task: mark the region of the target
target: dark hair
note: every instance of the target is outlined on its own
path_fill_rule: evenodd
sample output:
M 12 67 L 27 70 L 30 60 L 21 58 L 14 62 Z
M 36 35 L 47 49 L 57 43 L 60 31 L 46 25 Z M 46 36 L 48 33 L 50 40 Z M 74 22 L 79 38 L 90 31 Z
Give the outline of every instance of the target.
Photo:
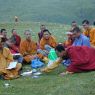
M 1 29 L 0 33 L 4 33 L 2 32 L 7 30 L 5 29 Z
M 76 23 L 76 21 L 72 21 L 72 23 Z
M 82 31 L 81 30 L 79 27 L 76 27 L 72 29 L 71 32 L 73 33 L 74 32 L 78 33 Z
M 41 26 L 45 26 L 43 23 Z
M 93 25 L 95 25 L 95 21 L 94 20 Z
M 1 38 L 1 43 L 5 43 L 3 42 L 7 41 L 3 38 Z
M 31 33 L 31 31 L 29 30 L 25 30 L 24 35 L 28 32 Z
M 86 23 L 87 24 L 91 23 L 87 20 L 83 20 L 82 23 L 82 24 Z
M 46 30 L 43 30 L 43 33 L 48 32 L 51 36 L 51 34 L 48 29 L 44 29 Z
M 17 29 L 12 29 L 11 33 L 12 31 L 12 34 L 14 30 L 15 30 Z
M 55 50 L 58 50 L 56 51 L 61 52 L 65 50 L 64 46 L 62 44 L 58 44 L 55 48 Z

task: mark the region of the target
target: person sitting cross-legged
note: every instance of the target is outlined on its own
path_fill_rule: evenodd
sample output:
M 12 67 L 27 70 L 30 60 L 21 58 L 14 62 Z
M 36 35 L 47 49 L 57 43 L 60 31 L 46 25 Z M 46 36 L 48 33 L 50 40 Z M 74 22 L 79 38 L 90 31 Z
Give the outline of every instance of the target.
M 17 33 L 16 29 L 12 29 L 12 35 L 8 40 L 7 42 L 6 40 L 6 45 L 5 46 L 9 48 L 13 54 L 18 53 L 19 53 L 19 47 L 21 40 L 21 38 Z
M 36 56 L 37 50 L 37 46 L 36 42 L 33 41 L 31 37 L 31 33 L 30 30 L 26 30 L 24 34 L 26 38 L 25 40 L 21 41 L 20 46 L 20 52 L 24 59 L 24 62 L 28 63 L 32 62 L 30 61 L 33 60 Z
M 7 69 L 10 64 L 14 64 L 10 62 L 13 62 L 14 61 L 13 58 L 13 56 L 9 49 L 5 47 L 3 47 L 3 42 L 1 42 L 1 37 L 0 39 L 0 74 L 3 78 L 8 80 L 11 79 L 18 78 L 19 76 L 19 72 L 22 66 L 22 64 L 21 63 L 17 63 L 15 68 L 13 68 Z
M 45 56 L 47 56 L 49 52 L 51 49 L 56 47 L 57 43 L 55 39 L 51 34 L 49 31 L 49 29 L 48 31 L 47 29 L 43 31 L 43 36 L 40 42 L 40 49 L 37 50 L 37 52 L 43 54 Z
M 73 34 L 71 31 L 71 30 L 68 32 L 66 32 L 67 36 L 67 40 L 63 43 L 63 46 L 66 48 L 72 45 L 74 40 L 73 36 L 72 38 Z

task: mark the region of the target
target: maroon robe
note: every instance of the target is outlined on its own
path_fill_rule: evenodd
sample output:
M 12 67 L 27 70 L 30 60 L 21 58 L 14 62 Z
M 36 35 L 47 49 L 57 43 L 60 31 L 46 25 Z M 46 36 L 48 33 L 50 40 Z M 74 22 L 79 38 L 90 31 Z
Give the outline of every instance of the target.
M 39 41 L 40 43 L 40 41 L 43 36 L 43 31 L 42 31 L 38 33 Z
M 19 35 L 15 35 L 16 39 L 16 41 L 15 45 L 17 45 L 19 47 L 21 41 L 21 37 Z
M 19 51 L 19 46 L 21 41 L 21 37 L 18 35 L 17 35 L 13 36 L 13 38 L 12 43 L 14 44 L 10 45 L 11 48 L 10 49 L 12 53 L 18 53 Z
M 79 72 L 88 71 L 95 70 L 95 49 L 90 47 L 82 46 L 72 46 L 67 49 L 67 50 L 69 57 L 71 61 L 71 65 L 70 63 L 69 67 L 67 67 L 67 71 L 72 72 Z

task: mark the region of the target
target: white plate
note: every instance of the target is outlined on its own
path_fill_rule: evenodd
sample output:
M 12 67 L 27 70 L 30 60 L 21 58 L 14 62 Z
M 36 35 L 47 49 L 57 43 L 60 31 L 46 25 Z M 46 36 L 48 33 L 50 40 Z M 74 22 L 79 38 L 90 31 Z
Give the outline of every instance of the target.
M 24 72 L 20 75 L 24 76 L 27 76 L 32 74 L 32 71 L 27 71 L 29 72 Z
M 33 76 L 31 77 L 33 78 L 39 78 L 39 76 L 35 76 L 37 75 Z
M 43 73 L 39 72 L 35 72 L 37 73 L 34 73 L 34 75 L 41 75 Z

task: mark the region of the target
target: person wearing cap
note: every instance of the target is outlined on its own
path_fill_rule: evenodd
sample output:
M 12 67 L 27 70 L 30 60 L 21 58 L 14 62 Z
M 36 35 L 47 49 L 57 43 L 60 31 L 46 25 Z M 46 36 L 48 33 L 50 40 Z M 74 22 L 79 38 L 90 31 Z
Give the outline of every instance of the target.
M 17 63 L 15 68 L 11 69 L 7 69 L 9 65 L 9 64 L 13 64 L 11 62 L 15 61 L 13 60 L 13 56 L 9 49 L 5 47 L 3 47 L 3 42 L 1 40 L 1 36 L 0 38 L 0 74 L 3 78 L 9 80 L 7 79 L 12 79 L 20 77 L 19 76 L 19 72 L 22 66 L 21 63 Z
M 83 34 L 87 36 L 90 40 L 91 46 L 94 47 L 95 47 L 95 28 L 93 28 L 90 26 L 90 22 L 88 20 L 84 20 L 82 23 L 84 29 Z
M 71 42 L 69 41 L 71 38 L 72 43 L 71 45 L 74 46 L 86 46 L 90 47 L 90 42 L 88 38 L 84 35 L 81 33 L 81 29 L 78 27 L 73 28 L 70 32 L 71 34 L 72 32 L 72 35 L 68 37 L 70 38 L 68 41 Z M 69 66 L 71 64 L 71 60 L 69 58 L 68 60 L 65 60 L 61 63 L 65 66 Z M 70 46 L 70 44 L 68 45 Z
M 68 32 L 66 32 L 67 36 L 67 40 L 63 43 L 63 46 L 66 48 L 70 46 L 72 46 L 73 42 L 74 42 L 74 38 L 73 37 L 72 38 L 73 34 L 71 31 L 71 30 Z M 69 67 L 70 62 L 71 64 L 70 59 L 66 60 L 63 60 L 62 64 L 67 67 L 68 65 Z
M 73 34 L 71 31 L 71 30 L 68 32 L 66 32 L 67 36 L 67 40 L 62 44 L 65 46 L 66 49 L 67 47 L 72 45 L 74 40 L 72 36 Z
M 94 71 L 95 69 L 95 49 L 91 47 L 83 46 L 71 46 L 66 49 L 65 49 L 63 45 L 57 45 L 55 49 L 57 54 L 59 58 L 59 59 L 50 66 L 46 67 L 40 70 L 43 72 L 50 72 L 60 64 L 64 59 L 67 60 L 69 58 L 71 60 L 71 64 L 66 68 L 66 72 L 61 73 L 62 76 L 68 74 L 78 73 L 81 72 Z

